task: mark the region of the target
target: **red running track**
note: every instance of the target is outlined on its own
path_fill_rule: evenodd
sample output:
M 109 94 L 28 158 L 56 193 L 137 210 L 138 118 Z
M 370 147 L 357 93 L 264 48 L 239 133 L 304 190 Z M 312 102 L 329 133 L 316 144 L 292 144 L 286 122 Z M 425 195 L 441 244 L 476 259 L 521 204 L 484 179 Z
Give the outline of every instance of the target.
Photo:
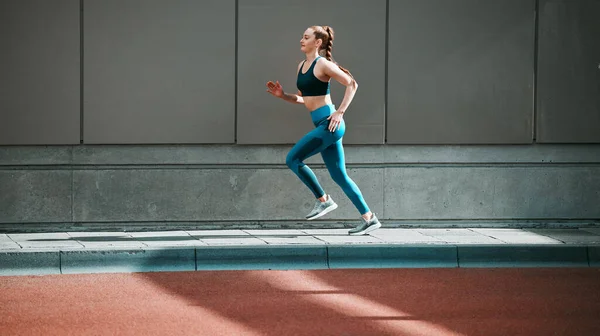
M 565 335 L 600 335 L 600 268 L 554 269 L 512 269 L 384 269 L 296 271 L 204 271 L 192 272 L 0 277 L 0 335 L 310 335 Z

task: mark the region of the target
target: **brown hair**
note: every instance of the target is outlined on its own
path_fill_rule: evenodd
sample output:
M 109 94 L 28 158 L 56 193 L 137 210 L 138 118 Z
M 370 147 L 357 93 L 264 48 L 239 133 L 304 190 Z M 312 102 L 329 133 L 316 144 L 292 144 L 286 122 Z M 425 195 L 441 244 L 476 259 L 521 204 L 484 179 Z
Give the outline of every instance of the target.
M 336 64 L 340 69 L 351 77 L 354 78 L 350 72 L 346 69 L 338 64 L 333 59 L 332 54 L 332 50 L 334 37 L 334 33 L 333 29 L 329 26 L 312 26 L 313 31 L 316 39 L 321 39 L 323 43 L 320 48 L 320 52 L 322 50 L 326 51 L 324 57 L 330 61 Z

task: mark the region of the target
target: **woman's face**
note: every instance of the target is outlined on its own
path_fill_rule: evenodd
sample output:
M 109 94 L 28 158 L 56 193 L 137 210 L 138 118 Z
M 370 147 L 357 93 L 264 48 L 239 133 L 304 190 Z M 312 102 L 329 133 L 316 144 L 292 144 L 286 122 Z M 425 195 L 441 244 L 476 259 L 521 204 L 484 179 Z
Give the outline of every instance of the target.
M 301 46 L 301 51 L 308 53 L 312 52 L 317 49 L 318 49 L 322 42 L 320 39 L 318 41 L 315 37 L 313 29 L 309 28 L 308 27 L 304 33 L 300 42 Z

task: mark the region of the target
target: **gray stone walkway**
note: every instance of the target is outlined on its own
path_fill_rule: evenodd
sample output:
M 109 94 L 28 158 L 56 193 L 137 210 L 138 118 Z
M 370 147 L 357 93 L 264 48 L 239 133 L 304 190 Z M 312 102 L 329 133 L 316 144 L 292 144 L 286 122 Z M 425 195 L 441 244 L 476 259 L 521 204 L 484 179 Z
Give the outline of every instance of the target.
M 210 230 L 143 232 L 81 232 L 0 234 L 0 275 L 10 275 L 113 272 L 164 271 L 216 269 L 275 269 L 322 268 L 387 267 L 595 267 L 600 264 L 600 228 L 546 229 L 484 229 L 480 228 L 434 229 L 417 228 L 413 229 L 383 228 L 364 236 L 349 236 L 346 229 L 290 230 Z

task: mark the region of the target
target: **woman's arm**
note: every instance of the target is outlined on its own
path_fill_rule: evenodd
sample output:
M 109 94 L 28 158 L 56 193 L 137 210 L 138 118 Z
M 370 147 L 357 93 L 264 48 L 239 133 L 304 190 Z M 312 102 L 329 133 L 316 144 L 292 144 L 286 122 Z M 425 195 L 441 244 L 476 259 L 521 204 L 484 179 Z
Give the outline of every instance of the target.
M 304 104 L 304 101 L 300 91 L 296 94 L 289 94 L 284 92 L 279 82 L 274 83 L 270 81 L 267 84 L 268 89 L 267 91 L 275 96 L 284 100 L 291 103 L 300 104 Z M 299 71 L 301 66 L 302 66 L 303 62 L 299 62 L 297 69 L 297 73 Z
M 337 111 L 344 113 L 352 101 L 357 90 L 358 84 L 354 78 L 346 73 L 340 69 L 338 65 L 330 61 L 325 61 L 327 62 L 323 62 L 325 66 L 323 70 L 325 74 L 334 79 L 346 87 L 343 99 L 338 108 L 337 107 Z
M 326 60 L 324 69 L 324 73 L 346 87 L 343 99 L 336 111 L 328 117 L 330 121 L 328 129 L 332 132 L 335 132 L 339 127 L 343 119 L 343 115 L 352 101 L 359 85 L 354 78 L 342 71 L 338 65 L 330 61 Z
M 278 80 L 275 84 L 271 81 L 270 80 L 267 84 L 267 92 L 271 93 L 273 95 L 286 101 L 291 103 L 304 104 L 304 102 L 303 98 L 300 94 L 300 92 L 297 93 L 299 94 L 289 94 L 284 92 L 282 87 Z
M 289 94 L 284 92 L 282 97 L 281 98 L 286 101 L 292 103 L 300 104 L 304 104 L 304 102 L 303 98 L 300 93 L 299 91 L 298 94 Z

